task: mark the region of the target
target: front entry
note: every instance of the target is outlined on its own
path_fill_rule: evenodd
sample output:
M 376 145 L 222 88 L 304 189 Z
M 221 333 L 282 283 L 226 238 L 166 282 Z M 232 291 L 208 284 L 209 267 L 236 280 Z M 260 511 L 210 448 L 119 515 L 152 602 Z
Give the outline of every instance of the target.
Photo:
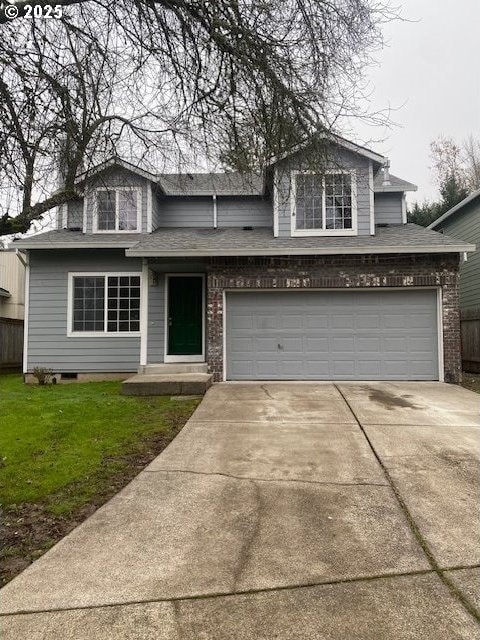
M 189 362 L 203 360 L 203 325 L 204 321 L 203 300 L 204 279 L 202 275 L 176 275 L 167 277 L 168 292 L 167 297 L 167 350 L 166 359 Z

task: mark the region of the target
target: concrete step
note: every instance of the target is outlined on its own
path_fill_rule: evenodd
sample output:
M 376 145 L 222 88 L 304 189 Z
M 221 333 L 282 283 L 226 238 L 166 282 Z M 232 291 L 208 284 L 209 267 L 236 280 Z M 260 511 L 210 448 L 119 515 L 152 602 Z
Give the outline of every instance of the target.
M 155 395 L 203 395 L 211 385 L 213 376 L 206 373 L 177 373 L 173 374 L 137 374 L 126 380 L 122 383 L 122 395 L 146 396 Z
M 163 374 L 197 373 L 207 373 L 208 369 L 207 363 L 159 363 L 157 364 L 152 364 L 140 366 L 138 369 L 138 374 L 152 375 Z

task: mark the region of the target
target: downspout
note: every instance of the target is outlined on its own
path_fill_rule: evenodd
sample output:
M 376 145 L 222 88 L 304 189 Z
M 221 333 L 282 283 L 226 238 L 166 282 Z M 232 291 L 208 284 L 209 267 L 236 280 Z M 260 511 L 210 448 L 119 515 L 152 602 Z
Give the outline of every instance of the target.
M 26 268 L 28 263 L 24 257 L 23 256 L 22 252 L 18 249 L 16 249 L 15 252 L 17 257 L 25 268 Z
M 217 230 L 218 222 L 217 201 L 217 195 L 213 193 L 212 197 L 213 211 L 213 228 Z

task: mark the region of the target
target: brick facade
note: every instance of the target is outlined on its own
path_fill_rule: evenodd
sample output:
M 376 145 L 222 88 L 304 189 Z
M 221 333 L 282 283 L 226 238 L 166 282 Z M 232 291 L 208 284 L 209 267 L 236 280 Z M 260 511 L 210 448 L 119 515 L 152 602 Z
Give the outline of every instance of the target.
M 212 257 L 207 264 L 207 330 L 208 334 L 207 361 L 216 381 L 223 380 L 223 294 L 225 290 L 248 289 L 303 289 L 409 287 L 442 287 L 443 317 L 444 377 L 446 382 L 457 383 L 461 381 L 460 327 L 458 301 L 458 280 L 459 254 L 403 254 L 399 255 L 353 255 L 282 257 Z

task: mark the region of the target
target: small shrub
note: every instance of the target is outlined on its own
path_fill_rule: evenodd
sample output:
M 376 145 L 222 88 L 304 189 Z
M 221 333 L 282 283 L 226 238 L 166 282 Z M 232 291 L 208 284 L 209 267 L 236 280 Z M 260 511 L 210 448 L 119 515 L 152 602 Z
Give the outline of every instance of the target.
M 41 385 L 50 384 L 53 374 L 52 369 L 41 367 L 35 367 L 33 371 L 33 376 L 38 380 L 38 384 Z

